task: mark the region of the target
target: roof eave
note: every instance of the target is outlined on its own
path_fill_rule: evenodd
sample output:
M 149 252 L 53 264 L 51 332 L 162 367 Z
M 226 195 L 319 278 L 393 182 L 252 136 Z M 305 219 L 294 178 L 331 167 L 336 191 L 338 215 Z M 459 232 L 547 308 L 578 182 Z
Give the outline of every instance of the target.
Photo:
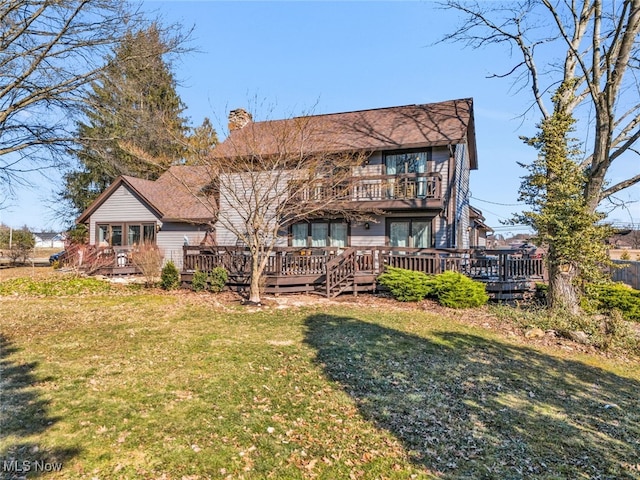
M 201 224 L 208 224 L 215 220 L 215 217 L 195 217 L 191 218 L 181 217 L 176 217 L 166 216 L 161 218 L 162 223 L 178 223 Z

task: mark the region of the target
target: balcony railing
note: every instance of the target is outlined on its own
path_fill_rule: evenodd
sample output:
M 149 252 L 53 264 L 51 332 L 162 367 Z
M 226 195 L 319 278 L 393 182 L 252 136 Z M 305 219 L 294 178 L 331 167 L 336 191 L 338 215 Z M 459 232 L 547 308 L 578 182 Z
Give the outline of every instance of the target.
M 290 184 L 293 193 L 291 198 L 295 201 L 321 201 L 332 200 L 355 201 L 375 201 L 382 202 L 398 200 L 441 200 L 441 176 L 437 173 L 415 173 L 411 174 L 367 176 L 356 176 L 346 181 L 335 184 L 328 180 L 320 179 L 302 182 L 293 180 Z

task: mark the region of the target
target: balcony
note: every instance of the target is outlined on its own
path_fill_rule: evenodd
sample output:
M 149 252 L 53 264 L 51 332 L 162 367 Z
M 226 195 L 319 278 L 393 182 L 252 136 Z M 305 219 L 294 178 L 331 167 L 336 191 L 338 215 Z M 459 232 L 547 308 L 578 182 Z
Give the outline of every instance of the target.
M 356 176 L 346 181 L 335 184 L 330 180 L 320 179 L 312 181 L 290 183 L 293 193 L 291 199 L 296 202 L 323 202 L 331 199 L 346 202 L 369 202 L 372 209 L 439 208 L 443 206 L 442 198 L 441 177 L 439 173 L 412 173 L 412 174 L 365 176 Z

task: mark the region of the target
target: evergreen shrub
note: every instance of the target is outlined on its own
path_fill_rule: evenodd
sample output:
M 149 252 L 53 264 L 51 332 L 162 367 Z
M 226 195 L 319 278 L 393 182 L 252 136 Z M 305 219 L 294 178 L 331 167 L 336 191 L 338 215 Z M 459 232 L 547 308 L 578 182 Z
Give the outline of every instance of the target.
M 208 286 L 208 277 L 207 273 L 196 269 L 193 275 L 191 285 L 193 291 L 198 292 L 206 290 Z
M 438 275 L 431 277 L 428 281 L 429 292 L 427 296 L 433 297 L 442 305 L 451 308 L 471 308 L 481 306 L 487 303 L 489 298 L 486 292 L 485 285 L 481 282 L 475 281 L 460 273 L 448 271 Z
M 395 299 L 403 302 L 414 301 L 419 301 L 425 298 L 429 292 L 429 278 L 425 273 L 393 267 L 387 267 L 384 273 L 378 276 L 378 282 L 389 290 Z
M 176 266 L 173 261 L 168 261 L 162 269 L 161 274 L 161 287 L 166 290 L 177 289 L 180 285 L 180 275 Z
M 228 280 L 228 276 L 227 272 L 224 267 L 218 266 L 213 269 L 209 274 L 210 290 L 215 293 L 222 291 L 226 284 Z
M 625 319 L 630 320 L 640 321 L 640 290 L 636 290 L 622 283 L 604 283 L 602 284 L 590 284 L 585 287 L 585 296 L 582 300 L 581 305 L 584 310 L 589 313 L 602 312 L 609 312 L 617 309 Z
M 395 299 L 402 301 L 419 301 L 427 297 L 437 300 L 441 305 L 452 308 L 471 308 L 486 304 L 489 298 L 483 283 L 475 281 L 459 273 L 453 272 L 446 272 L 432 277 L 420 272 L 392 267 L 388 267 L 385 272 L 378 277 L 378 282 L 389 290 Z

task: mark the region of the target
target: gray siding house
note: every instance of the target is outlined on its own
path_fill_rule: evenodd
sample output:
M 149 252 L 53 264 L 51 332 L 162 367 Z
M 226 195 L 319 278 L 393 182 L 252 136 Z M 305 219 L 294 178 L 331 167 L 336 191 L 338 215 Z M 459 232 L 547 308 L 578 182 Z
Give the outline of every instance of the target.
M 324 218 L 318 216 L 291 224 L 278 240 L 278 246 L 294 248 L 351 247 L 395 247 L 441 249 L 467 249 L 483 235 L 477 231 L 487 227 L 480 221 L 481 213 L 469 206 L 469 172 L 478 167 L 472 98 L 444 102 L 302 117 L 317 132 L 312 140 L 305 143 L 305 153 L 366 152 L 366 161 L 352 166 L 353 186 L 349 193 L 350 200 L 376 212 L 368 222 L 351 222 L 338 218 Z M 166 257 L 181 265 L 184 245 L 215 244 L 219 246 L 238 246 L 240 241 L 226 225 L 234 220 L 234 212 L 238 206 L 237 189 L 242 188 L 242 173 L 237 173 L 236 192 L 225 191 L 216 180 L 211 168 L 196 166 L 174 166 L 154 182 L 125 176 L 119 177 L 76 221 L 88 226 L 91 245 L 132 249 L 144 241 L 155 242 Z M 301 119 L 254 122 L 242 109 L 231 112 L 229 137 L 212 151 L 211 164 L 221 166 L 240 154 L 253 155 L 273 155 L 276 147 L 267 138 L 268 129 Z

